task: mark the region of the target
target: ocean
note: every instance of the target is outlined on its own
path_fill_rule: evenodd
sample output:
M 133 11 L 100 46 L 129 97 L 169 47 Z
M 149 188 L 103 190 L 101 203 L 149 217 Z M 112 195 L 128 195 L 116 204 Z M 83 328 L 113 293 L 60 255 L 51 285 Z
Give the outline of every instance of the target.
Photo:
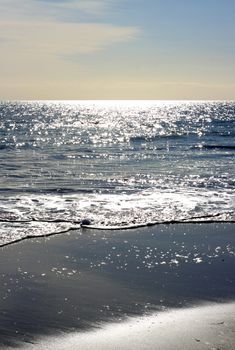
M 105 229 L 133 227 L 158 223 L 181 222 L 201 222 L 234 221 L 235 194 L 235 164 L 234 160 L 235 140 L 235 102 L 222 101 L 27 101 L 19 102 L 0 102 L 0 246 L 31 236 L 63 232 L 80 227 L 80 220 L 89 219 L 92 227 Z

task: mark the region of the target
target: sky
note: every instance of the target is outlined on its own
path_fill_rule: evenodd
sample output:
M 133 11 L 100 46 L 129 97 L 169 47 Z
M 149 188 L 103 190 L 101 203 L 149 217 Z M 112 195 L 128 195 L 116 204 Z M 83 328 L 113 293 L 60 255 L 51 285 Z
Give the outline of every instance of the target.
M 235 100 L 235 0 L 0 0 L 0 100 L 75 99 L 132 99 L 209 100 Z

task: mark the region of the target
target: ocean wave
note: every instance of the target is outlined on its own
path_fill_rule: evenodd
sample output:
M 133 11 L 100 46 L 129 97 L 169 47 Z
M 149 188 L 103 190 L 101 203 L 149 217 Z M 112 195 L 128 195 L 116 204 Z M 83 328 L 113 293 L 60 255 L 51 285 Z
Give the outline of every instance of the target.
M 235 145 L 227 145 L 211 144 L 200 144 L 195 146 L 191 147 L 193 148 L 200 149 L 218 150 L 216 149 L 221 150 L 233 150 L 231 151 L 235 150 Z
M 29 221 L 19 220 L 4 220 L 0 219 L 0 233 L 1 237 L 0 242 L 0 247 L 2 247 L 28 239 L 43 237 L 47 237 L 60 234 L 66 233 L 73 230 L 87 229 L 107 231 L 126 230 L 148 227 L 157 225 L 182 224 L 194 224 L 225 223 L 235 223 L 235 212 L 224 212 L 211 215 L 207 215 L 192 217 L 185 219 L 176 219 L 150 222 L 134 224 L 109 226 L 96 225 L 88 224 L 90 225 L 81 224 L 82 221 L 77 222 L 73 222 L 61 220 L 58 219 L 49 221 L 45 220 L 33 220 Z M 24 232 L 25 226 L 22 225 L 27 225 L 28 232 Z
M 229 190 L 225 193 L 224 191 L 215 192 L 210 190 L 200 189 L 193 190 L 192 188 L 187 192 L 182 189 L 174 192 L 167 190 L 145 190 L 130 194 L 116 194 L 82 193 L 70 195 L 54 194 L 22 195 L 18 197 L 7 197 L 0 201 L 1 210 L 0 213 L 0 245 L 12 242 L 25 237 L 46 235 L 55 233 L 66 232 L 71 229 L 79 229 L 81 221 L 86 218 L 90 220 L 90 225 L 82 227 L 97 229 L 107 230 L 128 229 L 160 224 L 203 222 L 233 222 L 234 218 L 234 192 Z

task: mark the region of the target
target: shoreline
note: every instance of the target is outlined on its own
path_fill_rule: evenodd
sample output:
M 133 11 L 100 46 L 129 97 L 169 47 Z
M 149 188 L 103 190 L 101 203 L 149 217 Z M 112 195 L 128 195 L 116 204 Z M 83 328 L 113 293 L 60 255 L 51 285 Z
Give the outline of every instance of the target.
M 106 231 L 113 231 L 132 230 L 141 228 L 145 228 L 153 226 L 163 225 L 192 224 L 234 224 L 235 220 L 233 216 L 229 219 L 223 219 L 215 220 L 214 217 L 220 217 L 226 215 L 233 214 L 233 210 L 232 212 L 218 213 L 211 215 L 206 215 L 184 219 L 177 220 L 175 219 L 163 221 L 158 221 L 143 223 L 119 226 L 98 226 L 90 224 L 89 225 L 81 224 L 82 221 L 76 221 L 54 220 L 48 221 L 34 220 L 36 219 L 22 221 L 20 220 L 14 220 L 10 221 L 8 220 L 0 219 L 0 223 L 8 223 L 12 224 L 17 223 L 33 223 L 31 222 L 40 223 L 62 223 L 66 224 L 77 225 L 78 226 L 72 226 L 61 230 L 57 232 L 51 232 L 43 234 L 31 235 L 27 235 L 18 239 L 13 240 L 2 243 L 0 243 L 0 248 L 10 245 L 18 243 L 25 240 L 37 238 L 45 238 L 57 235 L 66 233 L 72 231 L 83 229 L 95 230 Z
M 213 304 L 214 310 L 230 305 L 234 312 L 235 288 L 234 272 L 235 262 L 235 246 L 234 223 L 206 223 L 158 225 L 141 228 L 116 231 L 106 231 L 91 229 L 79 230 L 44 238 L 37 237 L 0 248 L 0 282 L 2 286 L 0 296 L 0 349 L 10 349 L 22 346 L 26 349 L 48 349 L 47 339 L 60 339 L 61 332 L 65 334 L 65 339 L 84 336 L 90 343 L 92 334 L 96 333 L 97 327 L 102 327 L 97 332 L 105 332 L 106 327 L 109 327 L 110 350 L 112 343 L 111 338 L 117 328 L 143 317 L 147 319 L 166 317 L 168 310 L 174 314 L 179 312 L 179 332 L 184 332 L 183 322 L 184 316 L 191 309 L 200 320 L 202 304 Z M 232 330 L 227 336 L 227 342 L 234 338 L 235 328 L 230 314 L 226 308 L 226 322 Z M 139 331 L 146 335 L 148 326 Z M 211 339 L 210 328 L 206 331 Z M 175 350 L 178 345 L 175 339 Z M 170 339 L 170 332 L 166 337 Z M 66 345 L 60 348 L 67 349 Z M 205 320 L 206 314 L 201 318 Z M 198 347 L 199 342 L 194 341 Z

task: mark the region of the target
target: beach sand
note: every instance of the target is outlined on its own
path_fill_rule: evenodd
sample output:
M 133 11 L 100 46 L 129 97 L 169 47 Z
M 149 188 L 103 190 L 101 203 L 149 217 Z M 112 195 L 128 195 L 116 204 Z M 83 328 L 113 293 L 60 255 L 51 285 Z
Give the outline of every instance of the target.
M 135 349 L 235 349 L 235 281 L 234 277 L 235 259 L 235 224 L 217 224 L 194 224 L 160 225 L 138 229 L 118 231 L 104 231 L 85 229 L 46 238 L 37 238 L 1 248 L 0 259 L 0 349 L 22 348 L 27 349 Z
M 106 350 L 119 349 L 117 350 L 156 349 L 175 350 L 190 349 L 194 350 L 203 349 L 219 350 L 224 349 L 231 350 L 235 349 L 235 303 L 230 303 L 226 304 L 213 304 L 178 310 L 170 310 L 150 316 L 138 317 L 129 320 L 120 324 L 111 324 L 99 330 L 88 332 L 45 339 L 38 339 L 38 345 L 28 345 L 24 347 L 25 350 L 40 349 L 44 349 L 51 350 L 55 349 L 62 350 L 72 350 L 77 349 L 90 350 L 88 349 Z

